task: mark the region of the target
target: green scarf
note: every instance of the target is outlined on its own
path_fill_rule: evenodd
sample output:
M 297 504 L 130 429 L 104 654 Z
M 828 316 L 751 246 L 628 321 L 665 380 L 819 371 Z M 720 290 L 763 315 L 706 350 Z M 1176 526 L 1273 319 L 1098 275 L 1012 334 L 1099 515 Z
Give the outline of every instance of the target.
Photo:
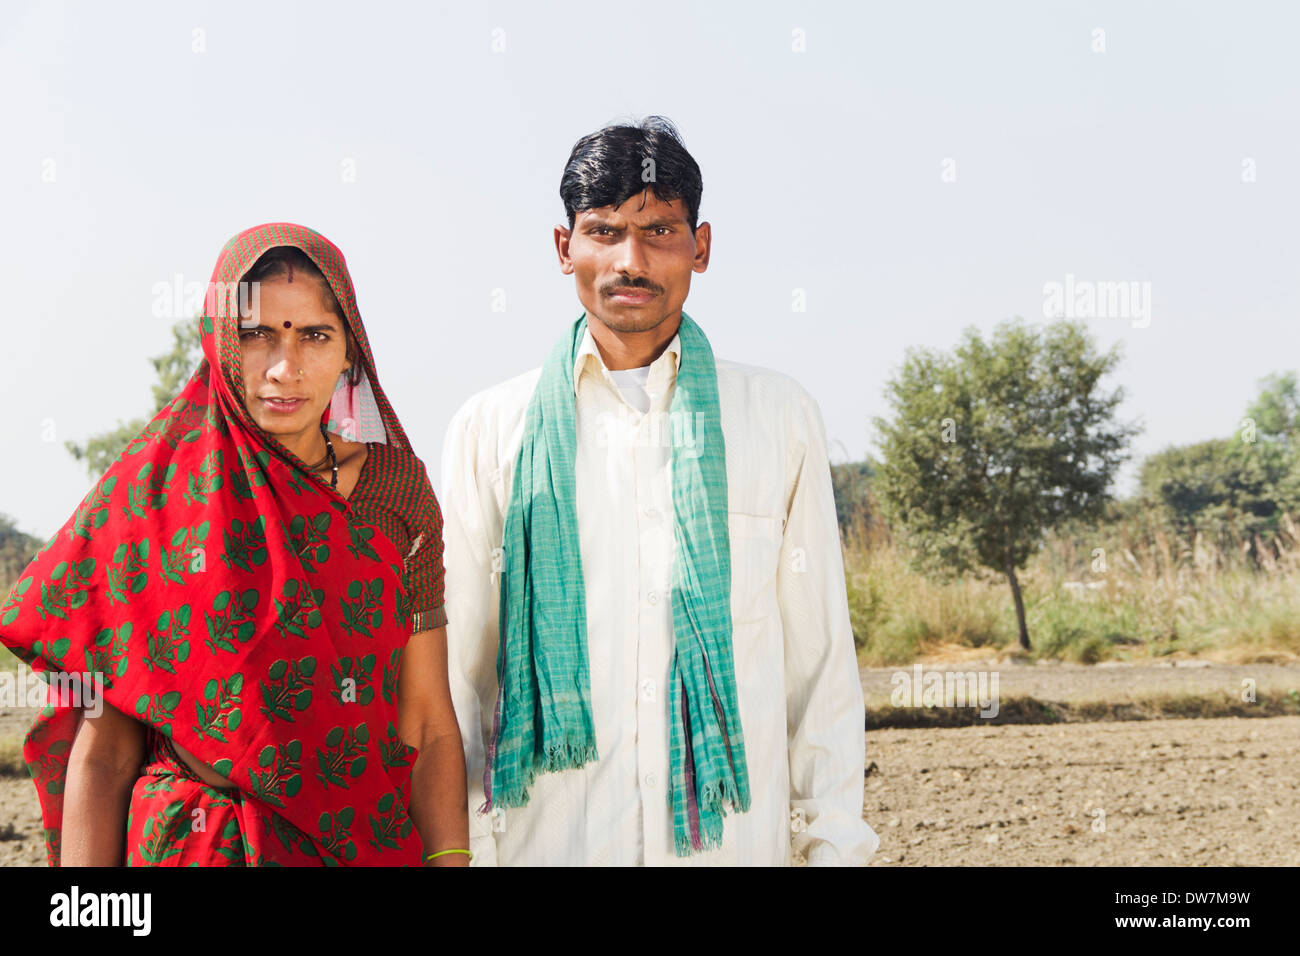
M 585 595 L 576 512 L 576 414 L 573 369 L 587 326 L 585 311 L 552 350 L 530 401 L 504 528 L 497 665 L 499 686 L 492 739 L 487 752 L 484 809 L 525 806 L 529 787 L 538 774 L 581 767 L 598 757 L 591 712 Z M 721 846 L 724 804 L 738 811 L 749 810 L 750 795 L 735 683 L 730 605 L 731 579 L 725 451 L 713 352 L 701 328 L 683 311 L 679 331 L 681 350 L 670 414 L 672 424 L 672 490 L 676 551 L 672 597 L 675 644 L 668 699 L 670 735 L 671 787 L 668 797 L 673 816 L 676 855 Z

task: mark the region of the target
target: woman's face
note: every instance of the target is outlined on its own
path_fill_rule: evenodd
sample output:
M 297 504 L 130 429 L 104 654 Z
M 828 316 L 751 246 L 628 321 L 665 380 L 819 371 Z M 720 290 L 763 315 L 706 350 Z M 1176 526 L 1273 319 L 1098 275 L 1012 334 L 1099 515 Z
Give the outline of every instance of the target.
M 340 375 L 349 367 L 344 322 L 326 305 L 330 290 L 317 277 L 299 274 L 292 282 L 285 275 L 261 281 L 249 318 L 241 321 L 240 333 L 246 408 L 259 427 L 282 442 L 304 439 L 318 429 L 322 414 L 329 404 Z

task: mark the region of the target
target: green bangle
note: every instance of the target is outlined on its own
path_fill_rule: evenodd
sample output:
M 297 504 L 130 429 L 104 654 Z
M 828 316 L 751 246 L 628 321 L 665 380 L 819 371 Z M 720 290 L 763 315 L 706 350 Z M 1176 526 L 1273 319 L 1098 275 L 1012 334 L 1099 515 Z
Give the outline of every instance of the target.
M 467 849 L 448 849 L 427 854 L 423 857 L 426 862 L 442 855 L 453 853 L 460 853 L 467 854 L 472 862 L 473 856 L 471 851 Z

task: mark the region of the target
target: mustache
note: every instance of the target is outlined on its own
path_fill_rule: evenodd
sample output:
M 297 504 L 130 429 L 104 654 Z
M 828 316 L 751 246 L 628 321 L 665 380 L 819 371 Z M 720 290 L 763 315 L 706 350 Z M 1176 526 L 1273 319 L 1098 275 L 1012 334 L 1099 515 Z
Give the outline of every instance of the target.
M 602 288 L 601 292 L 607 295 L 619 290 L 634 289 L 647 291 L 658 294 L 663 290 L 647 279 L 639 278 L 640 279 L 619 280 L 609 284 Z

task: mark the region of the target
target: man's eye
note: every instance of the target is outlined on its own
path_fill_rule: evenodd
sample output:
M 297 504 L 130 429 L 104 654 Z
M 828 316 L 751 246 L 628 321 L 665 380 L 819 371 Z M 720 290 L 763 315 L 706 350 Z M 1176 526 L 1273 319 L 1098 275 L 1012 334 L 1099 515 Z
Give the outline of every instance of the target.
M 240 329 L 240 335 L 241 339 L 247 338 L 251 336 L 259 336 L 266 331 L 260 328 L 256 329 Z

